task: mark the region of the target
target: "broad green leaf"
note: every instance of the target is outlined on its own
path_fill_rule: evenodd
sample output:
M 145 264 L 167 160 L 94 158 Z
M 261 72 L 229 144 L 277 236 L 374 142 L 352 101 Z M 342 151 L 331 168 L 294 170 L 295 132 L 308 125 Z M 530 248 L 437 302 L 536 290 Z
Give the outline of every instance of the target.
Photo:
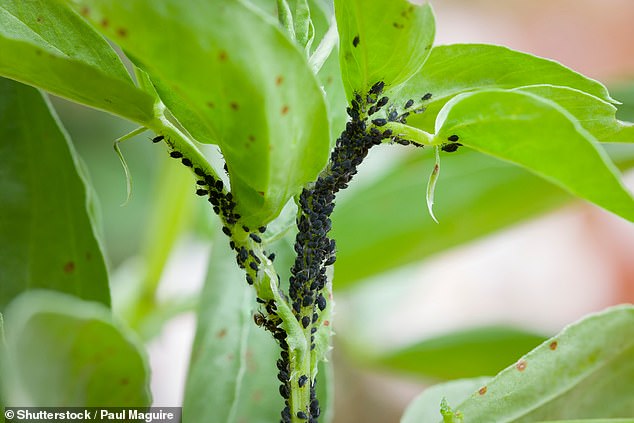
M 277 372 L 275 363 L 279 356 L 280 350 L 269 333 L 255 326 L 253 315 L 256 302 L 252 290 L 245 281 L 244 272 L 235 265 L 232 252 L 226 244 L 226 237 L 220 232 L 213 244 L 208 275 L 201 297 L 198 312 L 198 324 L 191 356 L 183 408 L 183 423 L 193 423 L 208 420 L 212 415 L 214 421 L 230 423 L 243 422 L 266 423 L 279 420 L 280 413 L 284 406 L 278 390 Z
M 436 142 L 446 142 L 451 137 L 457 136 L 460 143 L 494 156 L 520 165 L 577 195 L 629 220 L 634 222 L 634 200 L 617 176 L 618 172 L 607 156 L 600 148 L 592 136 L 574 121 L 574 117 L 553 102 L 534 95 L 517 91 L 489 90 L 459 95 L 446 104 L 438 116 L 435 138 Z
M 0 212 L 0 312 L 18 293 L 35 288 L 45 288 L 69 293 L 84 299 L 98 301 L 106 305 L 110 303 L 107 273 L 99 243 L 95 236 L 87 205 L 87 196 L 84 178 L 77 166 L 78 158 L 64 131 L 45 98 L 37 90 L 0 77 L 0 191 L 3 197 Z
M 436 224 L 425 210 L 426 175 L 430 173 L 434 165 L 433 152 L 429 152 L 408 155 L 378 180 L 354 191 L 337 203 L 333 216 L 333 236 L 337 241 L 337 261 L 335 265 L 334 289 L 342 289 L 373 275 L 418 261 L 433 254 L 477 238 L 558 206 L 570 199 L 562 190 L 520 168 L 467 149 L 460 149 L 455 153 L 442 155 L 442 171 L 435 194 L 435 214 L 441 224 Z M 357 235 L 371 230 L 372 237 L 361 237 Z
M 370 183 L 361 186 L 354 184 L 338 202 L 333 215 L 333 236 L 337 241 L 338 259 L 336 263 L 335 290 L 344 289 L 371 276 L 422 260 L 431 255 L 470 241 L 553 209 L 571 200 L 571 196 L 561 189 L 519 167 L 462 147 L 457 152 L 441 155 L 442 171 L 435 194 L 435 213 L 440 223 L 436 224 L 425 210 L 425 196 L 426 176 L 434 166 L 433 153 L 417 151 L 405 156 Z M 615 162 L 623 169 L 634 167 L 634 148 L 627 144 L 607 145 Z M 366 168 L 373 163 L 361 165 L 359 177 L 364 177 L 363 172 L 376 171 Z M 359 237 L 358 233 L 372 231 L 372 237 Z M 615 152 L 615 147 L 623 151 Z
M 599 141 L 604 142 L 621 142 L 634 143 L 634 124 L 620 121 L 616 117 L 617 108 L 610 103 L 588 94 L 571 88 L 548 85 L 536 85 L 517 88 L 517 91 L 525 92 L 537 95 L 553 101 L 563 108 L 575 118 L 578 123 Z
M 355 92 L 366 93 L 372 85 L 379 81 L 384 81 L 387 87 L 396 86 L 408 80 L 420 70 L 428 56 L 432 46 L 435 34 L 435 21 L 430 4 L 415 5 L 405 0 L 377 1 L 351 0 L 335 0 L 335 11 L 340 39 L 339 55 L 345 91 L 349 100 L 353 98 Z
M 275 217 L 290 197 L 323 168 L 328 156 L 329 133 L 326 109 L 322 93 L 303 55 L 270 19 L 242 1 L 222 2 L 169 0 L 158 3 L 151 0 L 112 2 L 108 0 L 79 0 L 80 7 L 89 7 L 88 17 L 95 26 L 105 18 L 112 24 L 101 30 L 122 46 L 151 77 L 162 99 L 190 133 L 201 142 L 218 142 L 228 165 L 233 193 L 238 205 L 237 210 L 249 227 L 263 224 Z M 194 128 L 187 124 L 195 119 L 201 126 Z
M 454 379 L 497 374 L 510 363 L 517 360 L 522 354 L 543 342 L 546 337 L 528 331 L 507 327 L 483 327 L 481 328 L 466 329 L 424 340 L 400 350 L 390 352 L 383 356 L 371 358 L 373 364 L 393 370 L 405 372 L 410 375 L 443 379 Z
M 409 404 L 402 417 L 399 423 L 410 423 L 435 422 L 440 419 L 440 404 L 444 398 L 450 405 L 460 403 L 474 392 L 476 392 L 491 379 L 487 377 L 479 378 L 457 380 L 432 386 L 426 389 Z
M 624 305 L 591 315 L 566 328 L 558 335 L 548 340 L 503 371 L 463 402 L 449 404 L 463 414 L 465 423 L 488 423 L 494 421 L 498 423 L 525 423 L 551 419 L 576 419 L 630 417 L 634 415 L 634 306 Z
M 125 117 L 140 123 L 151 122 L 153 115 L 153 99 L 135 87 L 124 66 L 108 43 L 67 6 L 55 1 L 43 0 L 0 0 L 0 7 L 0 60 L 0 75 L 42 88 L 62 97 Z M 107 27 L 110 23 L 104 20 L 100 24 Z
M 108 309 L 99 303 L 83 301 L 75 297 L 51 291 L 38 290 L 25 293 L 12 302 L 6 312 L 6 354 L 3 358 L 3 370 L 7 377 L 2 379 L 6 405 L 50 407 L 114 406 L 123 407 L 128 406 L 145 407 L 151 403 L 148 365 L 144 352 L 131 333 L 114 322 Z
M 607 102 L 613 102 L 606 88 L 598 82 L 582 75 L 554 61 L 509 49 L 501 46 L 478 44 L 457 44 L 434 47 L 422 69 L 404 85 L 386 94 L 394 101 L 398 100 L 405 101 L 410 98 L 415 100 L 414 108 L 426 105 L 425 113 L 412 115 L 407 120 L 412 125 L 432 133 L 437 114 L 447 101 L 458 94 L 481 89 L 501 88 L 508 89 L 530 85 L 547 84 L 568 87 L 587 93 Z M 428 93 L 432 95 L 431 100 L 423 101 L 421 97 Z

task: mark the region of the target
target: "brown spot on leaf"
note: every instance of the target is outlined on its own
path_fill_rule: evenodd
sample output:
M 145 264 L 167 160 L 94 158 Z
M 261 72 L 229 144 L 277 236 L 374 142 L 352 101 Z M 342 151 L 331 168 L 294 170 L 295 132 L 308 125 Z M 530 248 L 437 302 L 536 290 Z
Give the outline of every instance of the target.
M 394 22 L 393 21 L 393 26 L 397 29 L 403 29 L 404 27 L 404 25 L 400 23 Z
M 324 320 L 323 325 L 325 326 L 329 326 L 330 324 L 329 320 Z
M 41 52 L 43 51 L 38 49 L 35 51 L 36 55 L 41 56 L 43 52 Z
M 556 341 L 552 341 L 549 346 L 550 349 L 554 351 L 555 350 L 556 350 L 558 346 L 558 342 Z
M 262 401 L 263 397 L 263 394 L 261 390 L 257 390 L 253 393 L 252 397 L 252 401 L 255 403 L 258 403 Z
M 283 83 L 284 79 L 284 77 L 280 75 L 281 76 L 277 76 L 276 81 L 276 85 L 279 86 Z
M 92 254 L 89 250 L 87 253 L 86 251 L 85 257 L 86 261 L 90 261 L 92 258 Z
M 120 384 L 123 385 L 128 385 L 129 383 L 129 379 L 127 378 L 124 378 L 120 379 Z
M 227 60 L 228 56 L 226 51 L 222 50 L 221 50 L 218 55 L 218 59 L 223 62 Z
M 288 113 L 289 109 L 290 108 L 286 105 L 284 105 L 281 110 L 281 114 L 284 115 L 286 115 Z
M 43 22 L 43 18 L 42 16 L 38 16 L 36 19 L 37 22 L 39 23 Z
M 231 109 L 235 111 L 239 110 L 239 104 L 236 102 L 232 102 L 229 104 Z
M 209 101 L 206 104 L 207 107 L 212 109 L 215 108 L 215 104 L 213 102 Z
M 333 80 L 332 76 L 328 76 L 326 80 L 326 84 L 328 85 L 332 83 L 333 81 Z
M 266 195 L 264 194 L 266 193 L 262 191 L 258 191 L 258 194 L 262 196 Z
M 484 386 L 480 388 L 478 392 L 481 396 L 482 395 L 486 394 L 487 390 L 487 386 Z
M 75 269 L 75 263 L 72 261 L 70 261 L 66 263 L 63 268 L 64 272 L 68 274 L 68 273 L 72 273 Z
M 526 369 L 527 365 L 527 362 L 524 360 L 519 360 L 516 365 L 516 369 L 521 372 L 522 372 Z
M 226 336 L 227 330 L 225 329 L 221 329 L 216 335 L 218 339 L 224 338 L 222 337 Z
M 81 10 L 80 12 L 82 16 L 87 17 L 90 13 L 90 9 L 88 7 L 84 6 Z
M 255 137 L 254 135 L 250 135 L 249 134 L 248 139 L 250 142 L 254 142 L 255 141 Z
M 120 27 L 122 28 L 118 28 L 116 32 L 118 36 L 123 37 L 123 38 L 127 37 L 128 33 L 127 29 Z
M 104 18 L 103 18 L 100 23 L 102 27 L 107 28 L 109 26 L 109 22 L 108 19 Z

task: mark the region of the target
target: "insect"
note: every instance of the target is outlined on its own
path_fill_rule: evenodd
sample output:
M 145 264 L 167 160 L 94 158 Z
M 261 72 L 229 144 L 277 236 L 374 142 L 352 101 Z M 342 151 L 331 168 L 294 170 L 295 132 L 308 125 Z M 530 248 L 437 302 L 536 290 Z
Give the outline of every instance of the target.
M 163 140 L 164 138 L 164 136 L 163 135 L 159 135 L 157 136 L 153 138 L 152 137 L 152 142 L 155 143 L 157 143 Z
M 183 154 L 181 152 L 177 151 L 172 151 L 170 154 L 171 157 L 174 158 L 182 158 L 183 156 Z
M 358 35 L 354 37 L 353 42 L 353 47 L 355 47 L 355 48 L 359 45 L 360 41 L 360 39 Z
M 455 142 L 459 140 L 459 136 L 454 134 L 448 137 L 448 141 Z
M 431 99 L 432 97 L 432 93 L 426 93 L 421 99 L 423 100 L 421 101 L 426 101 Z

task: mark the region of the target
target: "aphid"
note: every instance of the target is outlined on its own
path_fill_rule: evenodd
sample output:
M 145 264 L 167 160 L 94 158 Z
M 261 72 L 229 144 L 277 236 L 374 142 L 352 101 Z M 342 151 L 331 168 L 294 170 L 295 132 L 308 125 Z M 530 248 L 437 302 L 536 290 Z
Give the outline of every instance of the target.
M 179 158 L 183 157 L 183 154 L 181 152 L 177 151 L 173 151 L 169 153 L 172 158 Z
M 377 107 L 379 107 L 379 108 L 384 106 L 388 103 L 389 99 L 389 98 L 384 96 L 380 99 L 379 99 L 377 103 Z
M 452 135 L 448 137 L 448 141 L 455 142 L 459 140 L 459 136 L 454 134 L 455 135 Z
M 322 294 L 319 294 L 316 301 L 318 308 L 322 311 L 326 309 L 327 304 L 326 300 Z
M 152 142 L 155 143 L 157 143 L 163 140 L 164 138 L 164 136 L 163 135 L 159 135 L 157 136 L 153 138 L 152 137 Z
M 298 411 L 297 413 L 297 417 L 300 419 L 305 420 L 307 419 L 307 417 L 306 413 L 302 411 Z
M 249 233 L 249 237 L 254 241 L 257 243 L 261 243 L 262 240 L 261 239 L 257 234 L 253 233 Z
M 312 323 L 318 322 L 317 321 L 319 317 L 317 313 L 313 313 L 312 319 Z
M 232 239 L 230 242 L 230 247 L 233 251 L 235 249 L 236 245 L 234 241 Z
M 222 231 L 225 235 L 230 236 L 231 236 L 231 231 L 228 227 L 224 226 L 222 227 Z
M 217 180 L 215 183 L 215 188 L 220 191 L 221 190 L 223 189 L 223 182 L 221 180 Z
M 378 118 L 380 119 L 376 119 L 372 120 L 372 123 L 377 126 L 385 126 L 383 125 L 387 124 L 387 120 L 382 118 Z
M 309 326 L 310 322 L 310 318 L 308 316 L 304 316 L 301 321 L 302 323 L 303 328 L 305 329 Z
M 197 189 L 196 192 L 197 195 L 202 196 L 208 195 L 210 193 L 207 190 L 203 189 Z
M 421 99 L 422 101 L 426 101 L 431 99 L 432 97 L 432 93 L 426 93 Z
M 370 92 L 374 94 L 381 94 L 383 90 L 385 85 L 383 81 L 378 81 L 371 87 Z
M 202 180 L 197 180 L 196 183 L 197 185 L 202 186 L 203 186 L 207 185 L 206 181 Z
M 319 417 L 320 413 L 320 409 L 318 400 L 315 397 L 311 402 L 309 407 L 310 409 L 311 415 L 315 418 Z
M 441 150 L 447 152 L 452 153 L 450 152 L 454 152 L 463 144 L 457 143 L 448 143 L 450 144 L 446 144 L 442 145 Z
M 253 269 L 254 271 L 258 271 L 258 265 L 253 261 L 252 260 L 249 264 L 249 267 Z
M 241 260 L 242 261 L 246 261 L 248 257 L 248 252 L 246 248 L 244 247 L 240 247 L 240 251 L 239 251 L 238 255 Z
M 279 388 L 279 392 L 281 396 L 285 399 L 288 399 L 290 395 L 289 396 L 289 391 L 287 386 L 285 384 L 281 384 Z
M 311 334 L 313 334 L 317 332 L 317 328 L 316 327 L 312 327 L 311 330 Z
M 298 379 L 298 386 L 301 388 L 305 385 L 308 380 L 308 377 L 305 375 L 301 375 Z
M 276 256 L 275 257 L 275 253 L 271 253 L 267 258 L 271 261 L 274 261 Z
M 267 320 L 266 316 L 263 313 L 259 312 L 257 313 L 255 313 L 253 317 L 255 324 L 260 327 L 264 326 L 266 324 Z
M 415 100 L 411 99 L 407 101 L 404 107 L 406 109 L 410 107 L 414 104 L 414 101 Z
M 353 42 L 353 47 L 355 47 L 356 48 L 359 44 L 360 40 L 359 35 L 358 35 L 354 37 Z
M 253 279 L 250 274 L 247 273 L 246 276 L 246 280 L 249 285 L 253 285 L 254 282 Z
M 258 228 L 258 230 L 260 233 L 264 233 L 266 230 L 266 226 L 262 226 Z
M 190 159 L 186 158 L 183 158 L 181 161 L 183 165 L 187 166 L 188 167 L 192 167 L 193 165 L 193 164 Z
M 278 373 L 277 377 L 280 382 L 284 383 L 288 382 L 288 374 L 286 371 L 282 370 Z
M 391 121 L 395 121 L 397 119 L 398 115 L 397 111 L 396 110 L 392 110 L 389 114 L 388 116 L 388 120 Z
M 208 176 L 206 175 L 205 175 L 204 171 L 200 168 L 196 168 L 195 167 L 194 172 L 197 176 L 204 177 Z

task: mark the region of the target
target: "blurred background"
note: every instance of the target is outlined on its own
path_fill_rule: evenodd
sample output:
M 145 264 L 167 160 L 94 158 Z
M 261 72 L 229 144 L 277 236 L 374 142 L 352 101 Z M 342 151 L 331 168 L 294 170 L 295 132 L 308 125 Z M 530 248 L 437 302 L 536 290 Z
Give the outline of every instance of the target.
M 334 232 L 339 252 L 334 281 L 336 304 L 334 349 L 336 422 L 397 422 L 406 404 L 431 383 L 449 379 L 494 374 L 551 335 L 586 314 L 617 304 L 634 301 L 634 225 L 595 207 L 572 199 L 567 194 L 523 171 L 463 149 L 445 159 L 436 191 L 436 225 L 425 211 L 425 188 L 432 161 L 429 152 L 378 147 L 364 164 L 356 181 L 339 199 L 334 218 Z M 156 405 L 180 406 L 195 324 L 195 298 L 205 279 L 211 237 L 218 224 L 205 203 L 194 198 L 192 178 L 183 167 L 169 163 L 165 152 L 148 141 L 150 133 L 125 142 L 122 147 L 133 177 L 133 196 L 125 206 L 125 177 L 111 142 L 134 128 L 125 121 L 59 100 L 55 104 L 87 168 L 101 209 L 100 225 L 113 285 L 115 306 L 121 317 L 139 332 L 149 346 L 153 375 L 152 386 Z M 542 0 L 536 1 L 444 0 L 432 1 L 437 17 L 437 44 L 476 42 L 499 44 L 556 60 L 609 86 L 612 96 L 622 102 L 619 119 L 634 121 L 634 3 L 629 0 Z M 634 146 L 607 146 L 612 157 L 625 171 L 625 180 L 634 191 L 634 154 Z M 217 154 L 212 146 L 207 153 Z

